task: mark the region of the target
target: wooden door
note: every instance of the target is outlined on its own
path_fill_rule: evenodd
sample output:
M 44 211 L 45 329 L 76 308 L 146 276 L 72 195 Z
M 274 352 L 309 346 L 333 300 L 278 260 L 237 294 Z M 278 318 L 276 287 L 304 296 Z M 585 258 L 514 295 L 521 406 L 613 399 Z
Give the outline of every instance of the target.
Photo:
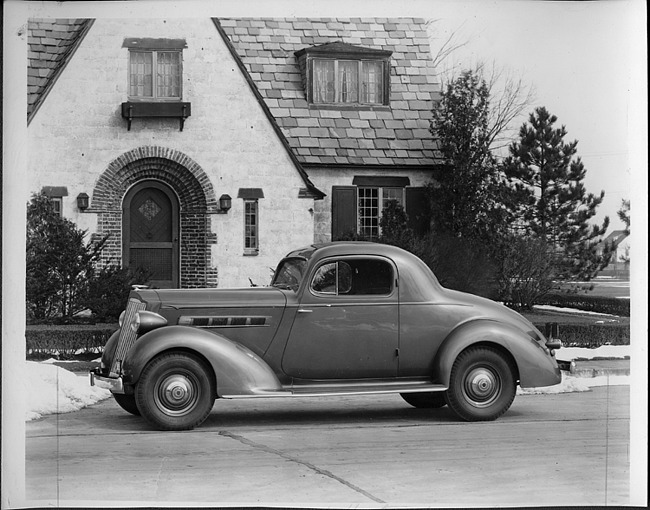
M 170 188 L 162 183 L 154 181 L 146 181 L 133 187 L 125 196 L 123 216 L 123 257 L 124 265 L 133 269 L 141 268 L 152 274 L 147 284 L 160 288 L 175 288 L 179 287 L 178 240 L 178 200 Z

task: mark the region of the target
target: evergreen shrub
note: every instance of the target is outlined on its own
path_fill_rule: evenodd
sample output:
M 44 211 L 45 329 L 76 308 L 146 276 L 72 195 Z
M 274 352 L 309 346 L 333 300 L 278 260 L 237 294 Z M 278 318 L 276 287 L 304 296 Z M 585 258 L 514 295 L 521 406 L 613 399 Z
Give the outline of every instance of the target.
M 626 317 L 630 317 L 630 300 L 610 297 L 598 296 L 594 296 L 583 294 L 559 293 L 552 293 L 544 296 L 537 300 L 536 305 L 547 305 L 567 308 Z
M 563 324 L 559 322 L 559 337 L 562 341 L 564 347 L 596 348 L 605 345 L 630 345 L 630 330 L 629 325 L 615 324 Z M 540 331 L 544 332 L 545 324 L 537 323 L 535 325 Z
M 118 328 L 117 324 L 99 324 L 95 325 L 31 325 L 26 328 L 26 354 L 28 359 L 46 359 L 51 357 L 63 360 L 69 360 L 81 356 L 101 353 L 104 346 L 114 331 Z

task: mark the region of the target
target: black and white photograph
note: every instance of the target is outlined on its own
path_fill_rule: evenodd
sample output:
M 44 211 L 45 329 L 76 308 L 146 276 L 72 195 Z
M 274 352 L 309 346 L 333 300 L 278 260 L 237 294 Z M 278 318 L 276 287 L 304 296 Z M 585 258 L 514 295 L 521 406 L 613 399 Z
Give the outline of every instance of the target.
M 647 56 L 646 3 L 639 0 L 563 1 L 529 0 L 421 0 L 344 2 L 161 0 L 51 2 L 7 0 L 3 5 L 2 313 L 2 508 L 182 507 L 187 508 L 442 508 L 647 507 Z

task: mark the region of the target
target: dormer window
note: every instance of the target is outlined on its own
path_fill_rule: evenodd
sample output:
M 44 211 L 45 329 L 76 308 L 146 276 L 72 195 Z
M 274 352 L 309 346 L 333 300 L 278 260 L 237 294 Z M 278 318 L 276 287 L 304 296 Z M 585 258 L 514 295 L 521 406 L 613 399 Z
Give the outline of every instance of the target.
M 302 72 L 308 100 L 310 104 L 318 107 L 323 106 L 364 107 L 385 106 L 389 104 L 390 62 L 391 52 L 355 46 L 338 42 L 304 49 L 296 52 Z
M 380 105 L 384 104 L 384 79 L 383 62 L 346 60 L 312 59 L 312 102 L 316 104 L 363 104 Z

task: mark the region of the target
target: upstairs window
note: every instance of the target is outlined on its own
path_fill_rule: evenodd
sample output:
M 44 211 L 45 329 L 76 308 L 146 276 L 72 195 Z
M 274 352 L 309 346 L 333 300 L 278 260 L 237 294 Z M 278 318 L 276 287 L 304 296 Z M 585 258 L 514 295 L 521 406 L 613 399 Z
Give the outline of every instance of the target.
M 310 104 L 317 107 L 366 107 L 387 106 L 389 102 L 390 68 L 390 51 L 368 48 L 337 42 L 303 49 L 295 53 L 301 69 L 306 90 L 306 95 Z
M 312 94 L 313 104 L 359 104 L 380 105 L 384 104 L 384 81 L 383 62 L 369 61 L 313 59 Z
M 128 95 L 130 101 L 179 101 L 182 97 L 182 50 L 186 45 L 184 40 L 156 39 L 143 39 L 131 38 L 125 40 L 124 46 L 129 48 L 129 72 Z
M 146 99 L 177 100 L 181 99 L 181 53 L 177 51 L 130 51 L 129 94 L 130 98 Z

